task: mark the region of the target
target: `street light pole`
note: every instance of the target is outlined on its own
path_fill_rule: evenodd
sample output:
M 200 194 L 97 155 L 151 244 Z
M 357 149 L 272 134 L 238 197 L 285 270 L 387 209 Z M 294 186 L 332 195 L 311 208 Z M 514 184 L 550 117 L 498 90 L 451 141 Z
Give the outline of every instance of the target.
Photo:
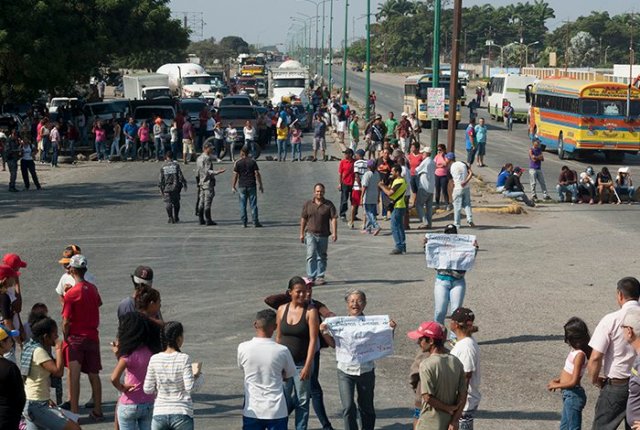
M 365 119 L 367 123 L 370 121 L 370 116 L 371 114 L 370 109 L 371 107 L 369 98 L 370 94 L 370 65 L 371 61 L 370 56 L 370 5 L 371 0 L 367 0 L 366 25 L 366 54 L 365 52 L 367 69 L 366 73 L 365 90 L 365 102 L 366 106 L 365 113 Z
M 462 0 L 455 0 L 454 7 L 453 36 L 452 34 L 452 56 L 451 63 L 449 109 L 448 122 L 448 152 L 455 152 L 455 142 L 457 109 L 458 85 L 459 51 L 462 8 Z
M 343 65 L 343 83 L 342 96 L 341 98 L 343 105 L 346 101 L 347 79 L 347 59 L 348 37 L 348 10 L 349 4 L 348 0 L 345 0 L 345 27 L 344 32 Z
M 438 88 L 439 86 L 440 62 L 439 55 L 440 29 L 441 13 L 441 0 L 435 0 L 434 7 L 433 47 L 432 68 L 433 79 L 432 80 L 432 88 Z M 439 123 L 438 119 L 431 119 L 431 149 L 432 157 L 435 157 L 438 143 L 439 127 Z M 419 116 L 419 111 L 415 113 L 418 118 Z
M 333 50 L 332 46 L 333 24 L 333 0 L 330 0 L 330 23 L 329 28 L 330 26 L 329 33 L 329 94 L 331 94 L 333 82 L 332 74 L 333 64 Z
M 325 5 L 326 1 L 322 1 L 322 29 L 321 50 L 321 79 L 324 80 L 324 59 L 325 55 L 324 53 L 325 39 Z

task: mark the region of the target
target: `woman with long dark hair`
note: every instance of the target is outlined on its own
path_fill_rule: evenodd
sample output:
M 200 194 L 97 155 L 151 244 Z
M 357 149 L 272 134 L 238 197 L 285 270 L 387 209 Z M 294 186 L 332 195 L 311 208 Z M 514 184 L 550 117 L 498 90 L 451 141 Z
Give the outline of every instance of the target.
M 152 412 L 155 396 L 144 393 L 142 386 L 145 380 L 149 362 L 153 354 L 158 353 L 161 349 L 159 338 L 153 335 L 150 327 L 153 323 L 142 314 L 138 312 L 129 312 L 120 318 L 118 333 L 118 344 L 116 352 L 118 362 L 111 376 L 111 381 L 114 386 L 121 394 L 118 400 L 116 412 L 120 430 L 151 430 Z M 125 373 L 124 383 L 121 382 L 121 375 Z

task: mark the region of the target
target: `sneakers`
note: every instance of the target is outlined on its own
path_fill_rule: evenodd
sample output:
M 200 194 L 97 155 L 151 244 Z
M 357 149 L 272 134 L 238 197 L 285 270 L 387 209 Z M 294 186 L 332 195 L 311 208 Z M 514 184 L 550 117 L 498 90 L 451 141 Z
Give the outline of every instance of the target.
M 548 195 L 544 195 L 544 200 L 548 200 L 546 201 L 552 200 L 550 196 Z
M 474 228 L 476 225 L 472 222 L 468 222 L 468 226 L 472 228 Z
M 254 222 L 254 227 L 257 228 L 262 228 L 263 226 L 260 222 L 256 222 L 255 224 Z
M 324 277 L 318 277 L 320 278 L 316 278 L 314 282 L 315 285 L 325 285 L 326 283 L 326 279 L 325 281 Z
M 378 228 L 373 231 L 373 235 L 376 236 L 380 233 L 381 229 L 380 227 Z
M 402 250 L 395 248 L 390 252 L 390 255 L 399 255 L 403 254 Z

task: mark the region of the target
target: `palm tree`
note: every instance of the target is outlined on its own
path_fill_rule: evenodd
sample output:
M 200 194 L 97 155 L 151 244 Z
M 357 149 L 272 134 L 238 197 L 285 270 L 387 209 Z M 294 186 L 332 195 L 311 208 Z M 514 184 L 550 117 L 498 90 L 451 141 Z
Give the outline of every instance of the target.
M 533 13 L 538 24 L 546 30 L 547 28 L 545 25 L 546 20 L 555 18 L 555 13 L 554 9 L 550 7 L 548 3 L 544 0 L 534 0 L 533 9 Z
M 378 11 L 375 15 L 377 21 L 386 19 L 395 14 L 395 8 L 396 0 L 387 0 L 386 2 L 378 6 Z

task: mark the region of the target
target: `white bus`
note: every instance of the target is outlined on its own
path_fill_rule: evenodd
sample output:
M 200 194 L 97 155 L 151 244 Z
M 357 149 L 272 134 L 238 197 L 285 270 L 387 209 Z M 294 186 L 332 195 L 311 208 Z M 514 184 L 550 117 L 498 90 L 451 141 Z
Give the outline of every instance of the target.
M 502 111 L 507 102 L 510 101 L 514 111 L 514 120 L 518 120 L 526 122 L 529 109 L 529 105 L 526 100 L 525 89 L 538 79 L 534 76 L 514 74 L 509 73 L 507 74 L 496 74 L 490 80 L 488 86 L 488 111 L 492 119 L 502 121 Z

